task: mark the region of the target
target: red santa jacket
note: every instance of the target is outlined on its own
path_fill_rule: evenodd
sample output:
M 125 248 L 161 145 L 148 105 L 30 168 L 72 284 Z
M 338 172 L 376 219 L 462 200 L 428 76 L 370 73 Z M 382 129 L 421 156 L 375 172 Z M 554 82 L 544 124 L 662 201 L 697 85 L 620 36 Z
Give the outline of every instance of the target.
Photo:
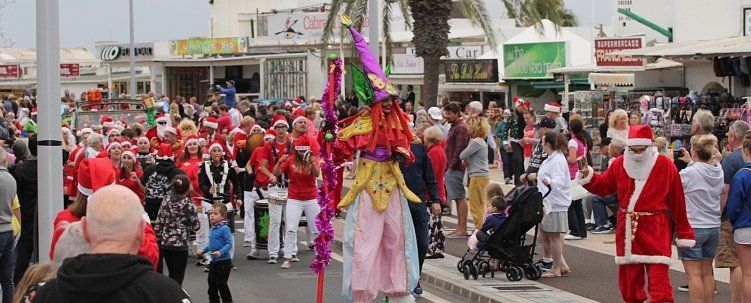
M 671 248 L 672 242 L 671 217 L 675 224 L 674 228 L 677 235 L 676 243 L 681 247 L 689 247 L 695 244 L 693 231 L 687 219 L 684 191 L 678 172 L 672 161 L 661 155 L 657 155 L 656 159 L 646 161 L 647 165 L 654 163 L 646 180 L 634 180 L 624 166 L 624 157 L 620 155 L 602 175 L 593 173 L 591 167 L 589 175 L 578 181 L 591 193 L 600 196 L 616 194 L 620 209 L 617 214 L 616 249 L 616 264 L 627 264 L 648 263 L 671 264 Z

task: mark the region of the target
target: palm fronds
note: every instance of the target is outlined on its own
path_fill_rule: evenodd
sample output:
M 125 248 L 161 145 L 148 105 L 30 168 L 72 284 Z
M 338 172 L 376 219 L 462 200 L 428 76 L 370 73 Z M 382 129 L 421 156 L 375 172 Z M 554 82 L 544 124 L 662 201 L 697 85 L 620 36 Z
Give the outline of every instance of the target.
M 460 0 L 459 5 L 464 14 L 470 21 L 472 25 L 481 27 L 484 32 L 490 45 L 491 49 L 496 50 L 497 45 L 491 21 L 483 0 Z

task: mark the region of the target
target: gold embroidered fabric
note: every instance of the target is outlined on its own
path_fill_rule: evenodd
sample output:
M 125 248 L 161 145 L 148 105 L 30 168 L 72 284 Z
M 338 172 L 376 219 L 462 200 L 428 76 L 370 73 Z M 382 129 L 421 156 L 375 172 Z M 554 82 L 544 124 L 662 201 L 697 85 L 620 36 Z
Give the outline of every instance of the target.
M 626 215 L 630 217 L 632 223 L 631 224 L 631 229 L 632 241 L 635 239 L 639 221 L 639 218 L 643 216 L 647 216 L 656 215 L 660 213 L 661 212 L 645 212 L 647 211 L 639 212 L 630 212 L 625 209 L 621 208 L 619 209 Z
M 371 115 L 366 113 L 355 119 L 353 123 L 347 126 L 339 131 L 339 140 L 347 140 L 357 135 L 363 135 L 371 133 L 373 129 L 372 126 L 372 120 Z
M 373 208 L 380 212 L 384 211 L 388 207 L 389 198 L 392 192 L 397 186 L 402 192 L 407 200 L 416 203 L 421 203 L 420 199 L 408 189 L 398 165 L 395 161 L 380 162 L 362 158 L 359 159 L 357 172 L 353 186 L 347 194 L 343 197 L 338 206 L 340 208 L 346 207 L 353 203 L 357 195 L 365 190 L 372 198 Z

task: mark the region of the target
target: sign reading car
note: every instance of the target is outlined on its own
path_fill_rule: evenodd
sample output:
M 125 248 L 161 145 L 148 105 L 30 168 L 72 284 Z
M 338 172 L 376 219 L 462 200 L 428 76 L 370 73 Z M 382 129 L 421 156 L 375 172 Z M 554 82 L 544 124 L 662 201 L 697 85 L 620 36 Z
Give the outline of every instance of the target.
M 108 45 L 110 46 L 106 46 L 101 50 L 100 55 L 100 59 L 104 61 L 112 61 L 116 59 L 120 56 L 122 52 L 120 47 L 117 45 Z

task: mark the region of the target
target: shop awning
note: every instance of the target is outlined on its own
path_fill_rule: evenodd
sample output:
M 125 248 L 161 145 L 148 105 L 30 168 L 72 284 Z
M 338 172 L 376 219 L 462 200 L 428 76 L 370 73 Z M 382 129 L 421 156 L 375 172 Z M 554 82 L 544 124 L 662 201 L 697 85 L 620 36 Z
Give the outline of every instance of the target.
M 564 89 L 565 87 L 565 83 L 561 82 L 551 81 L 537 81 L 535 82 L 531 82 L 531 86 L 536 89 Z
M 469 91 L 500 92 L 508 92 L 508 87 L 504 85 L 504 86 L 494 83 L 445 83 L 439 85 L 439 91 Z
M 669 58 L 678 57 L 691 57 L 698 56 L 703 57 L 728 56 L 751 55 L 751 37 L 736 37 L 723 39 L 696 41 L 688 41 L 655 45 L 653 46 L 639 49 L 625 50 L 611 53 L 607 55 L 630 55 L 636 57 L 665 57 Z
M 623 67 L 615 66 L 610 67 L 608 66 L 597 66 L 593 64 L 569 67 L 564 67 L 548 70 L 555 74 L 575 74 L 591 72 L 600 73 L 629 73 L 648 70 L 672 68 L 684 66 L 682 63 L 663 58 L 659 58 L 652 63 L 648 63 L 644 66 L 621 66 Z
M 634 73 L 590 73 L 588 78 L 588 82 L 593 85 L 602 86 L 633 86 L 634 80 Z

